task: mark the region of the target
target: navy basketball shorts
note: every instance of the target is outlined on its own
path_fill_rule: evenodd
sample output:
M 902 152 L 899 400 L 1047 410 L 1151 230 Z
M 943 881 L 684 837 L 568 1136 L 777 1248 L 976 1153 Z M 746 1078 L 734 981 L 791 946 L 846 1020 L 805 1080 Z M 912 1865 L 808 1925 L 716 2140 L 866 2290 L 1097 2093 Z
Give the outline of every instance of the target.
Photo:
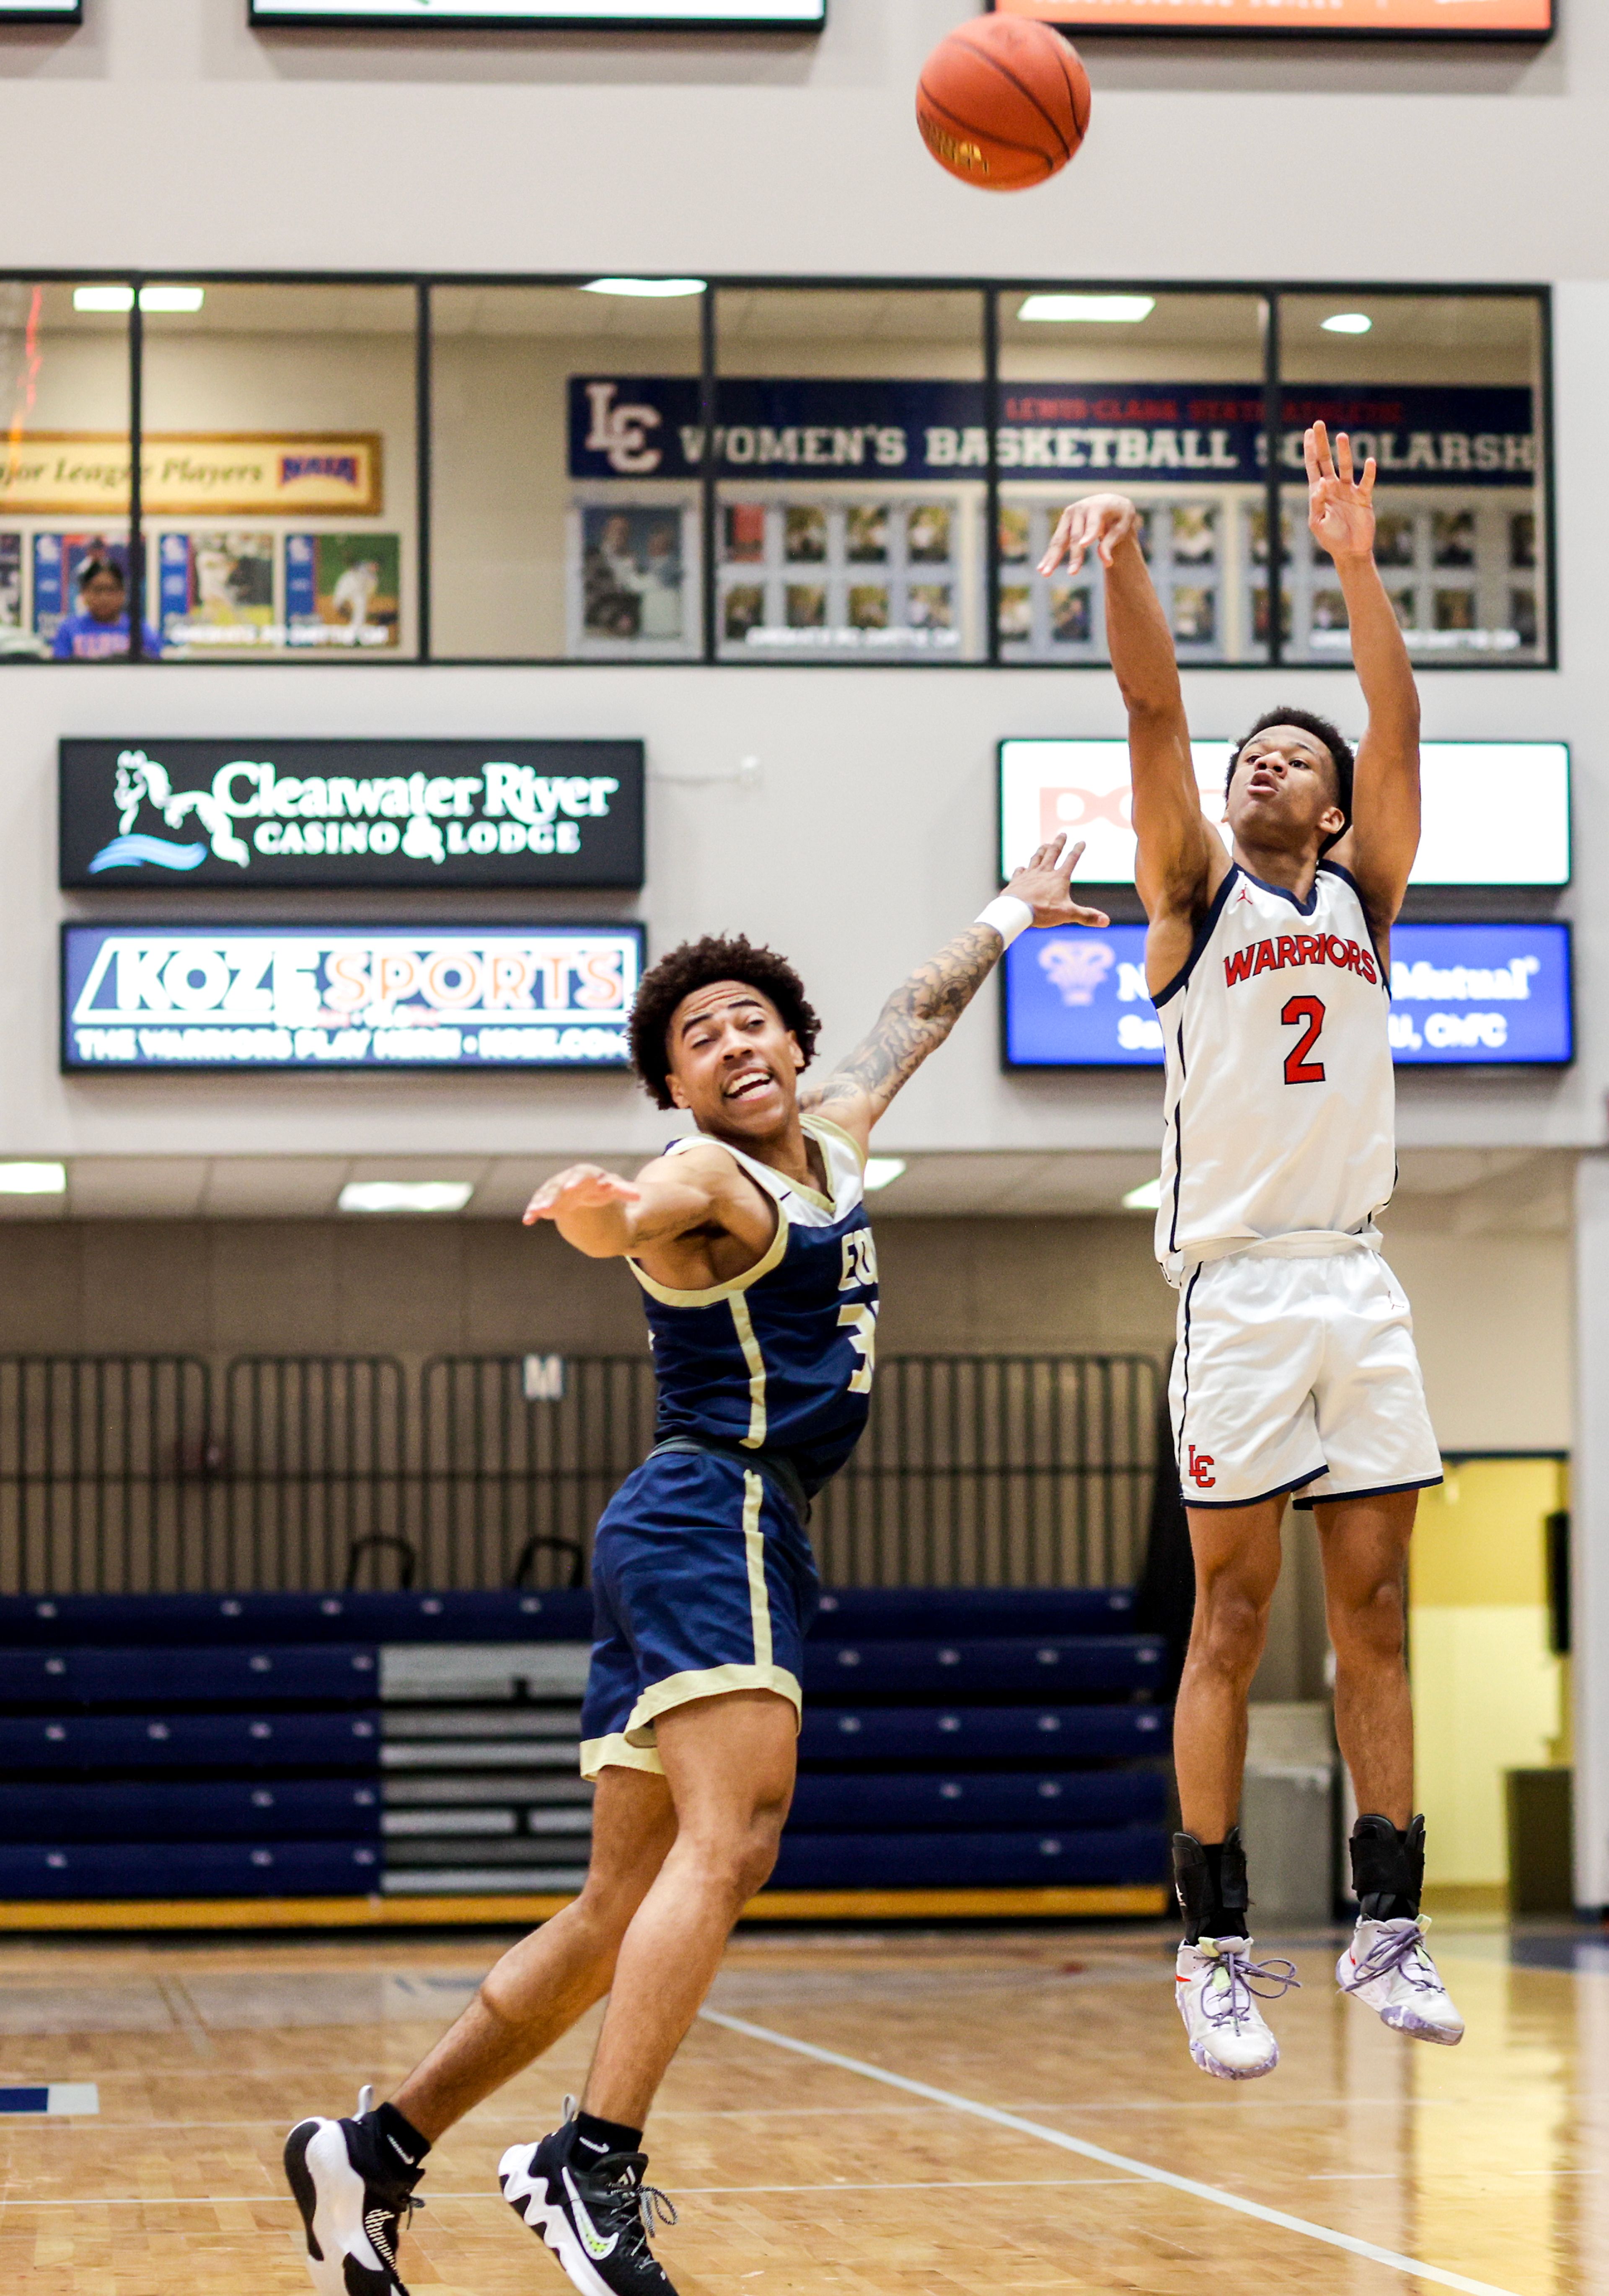
M 624 1481 L 601 1518 L 594 1545 L 595 1639 L 581 1721 L 580 1768 L 589 1780 L 612 1765 L 663 1775 L 655 1741 L 656 1718 L 678 1705 L 724 1693 L 758 1689 L 776 1692 L 801 1711 L 802 1644 L 819 1598 L 817 1575 L 808 1536 L 790 1502 L 766 1477 L 722 1456 L 669 1452 L 648 1460 Z

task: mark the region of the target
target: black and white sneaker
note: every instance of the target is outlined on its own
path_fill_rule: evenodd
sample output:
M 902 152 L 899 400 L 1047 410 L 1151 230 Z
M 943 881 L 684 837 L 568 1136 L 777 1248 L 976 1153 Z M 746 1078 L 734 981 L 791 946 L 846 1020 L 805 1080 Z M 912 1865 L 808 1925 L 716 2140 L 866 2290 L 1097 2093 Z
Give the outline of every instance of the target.
M 311 2118 L 300 2122 L 288 2136 L 283 2154 L 285 2172 L 306 2228 L 308 2269 L 318 2296 L 408 2296 L 396 2265 L 400 2227 L 418 2205 L 412 2191 L 420 2173 L 365 2118 L 373 2110 L 373 2090 L 367 2086 L 360 2092 L 357 2118 L 339 2120 Z
M 510 2147 L 499 2163 L 499 2184 L 512 2208 L 555 2255 L 570 2280 L 587 2296 L 677 2296 L 671 2283 L 648 2246 L 654 2220 L 674 2225 L 677 2214 L 665 2194 L 644 2183 L 644 2154 L 608 2154 L 592 2161 L 575 2152 L 572 2099 L 566 2099 L 564 2126 L 536 2144 Z

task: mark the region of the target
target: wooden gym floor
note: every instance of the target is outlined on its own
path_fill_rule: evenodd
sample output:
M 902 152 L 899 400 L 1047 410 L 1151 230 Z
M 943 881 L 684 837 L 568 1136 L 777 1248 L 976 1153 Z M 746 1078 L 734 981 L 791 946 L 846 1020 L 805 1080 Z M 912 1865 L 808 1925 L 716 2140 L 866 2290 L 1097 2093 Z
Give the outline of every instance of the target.
M 1402 2041 L 1333 1989 L 1334 1942 L 1310 1936 L 1292 1946 L 1305 1988 L 1272 2009 L 1285 2062 L 1268 2079 L 1235 2087 L 1194 2071 L 1172 2007 L 1170 1931 L 1019 1929 L 958 1934 L 743 1932 L 668 2083 L 650 2130 L 653 2173 L 682 2210 L 659 2250 L 683 2296 L 982 2296 L 982 2291 L 1370 2296 L 1433 2286 L 1531 2296 L 1602 2296 L 1609 2279 L 1609 1948 L 1593 1936 L 1441 1924 L 1434 1943 L 1471 2030 L 1457 2051 Z M 497 1940 L 0 1941 L 0 2084 L 96 2083 L 98 2117 L 1 2119 L 0 2289 L 23 2296 L 300 2296 L 307 2288 L 297 2221 L 276 2165 L 284 2128 L 305 2112 L 349 2112 L 360 2081 L 392 2084 L 464 2001 Z M 569 2284 L 496 2194 L 500 2151 L 553 2125 L 563 2090 L 581 2086 L 593 2020 L 468 2120 L 434 2154 L 402 2261 L 412 2289 L 441 2296 L 557 2296 Z

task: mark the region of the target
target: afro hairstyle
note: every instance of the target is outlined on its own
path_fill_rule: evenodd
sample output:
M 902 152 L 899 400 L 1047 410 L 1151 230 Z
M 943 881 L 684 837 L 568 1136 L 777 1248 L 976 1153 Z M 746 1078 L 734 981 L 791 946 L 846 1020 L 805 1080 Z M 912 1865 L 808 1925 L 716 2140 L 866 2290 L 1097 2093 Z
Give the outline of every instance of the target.
M 669 1068 L 669 1028 L 675 1012 L 687 996 L 720 980 L 736 980 L 759 991 L 776 1006 L 784 1024 L 797 1038 L 808 1066 L 813 1054 L 820 1025 L 799 976 L 788 961 L 767 947 L 751 945 L 746 937 L 706 936 L 672 949 L 644 975 L 632 1010 L 630 1023 L 631 1063 L 645 1091 L 662 1110 L 675 1106 L 668 1084 Z
M 1266 710 L 1231 749 L 1225 786 L 1227 798 L 1244 747 L 1257 734 L 1276 726 L 1291 725 L 1310 734 L 1325 746 L 1332 759 L 1337 783 L 1337 800 L 1345 816 L 1345 828 L 1351 826 L 1355 758 L 1353 750 L 1334 725 L 1319 715 L 1298 707 L 1282 707 Z M 1326 847 L 1346 832 L 1344 828 L 1325 841 Z

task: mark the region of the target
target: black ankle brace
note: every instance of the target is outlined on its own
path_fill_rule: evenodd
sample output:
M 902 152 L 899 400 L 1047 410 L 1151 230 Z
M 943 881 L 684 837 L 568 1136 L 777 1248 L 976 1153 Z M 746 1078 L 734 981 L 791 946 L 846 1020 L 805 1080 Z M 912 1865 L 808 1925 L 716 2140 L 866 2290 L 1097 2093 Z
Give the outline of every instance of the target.
M 1423 1891 L 1424 1866 L 1424 1818 L 1416 1815 L 1406 1832 L 1397 1829 L 1389 1819 L 1377 1814 L 1364 1814 L 1356 1820 L 1349 1844 L 1353 1888 L 1363 1919 L 1418 1918 Z
M 1221 1844 L 1203 1845 L 1195 1836 L 1181 1832 L 1172 1837 L 1175 1891 L 1185 1922 L 1186 1942 L 1194 1945 L 1202 1936 L 1245 1936 L 1249 1901 L 1246 1861 L 1238 1826 L 1229 1828 Z

